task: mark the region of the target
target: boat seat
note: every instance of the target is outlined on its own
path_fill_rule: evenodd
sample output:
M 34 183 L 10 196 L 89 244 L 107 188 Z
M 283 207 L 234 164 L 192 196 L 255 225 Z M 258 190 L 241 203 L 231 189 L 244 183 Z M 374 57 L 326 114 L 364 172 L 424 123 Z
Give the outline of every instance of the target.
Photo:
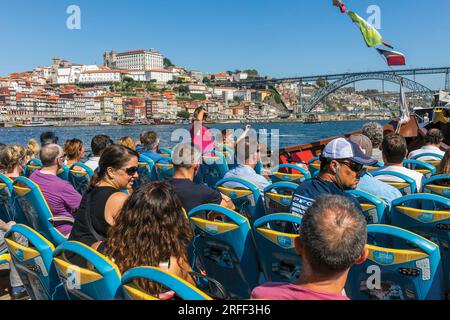
M 72 165 L 69 170 L 69 175 L 68 180 L 72 185 L 75 189 L 78 192 L 82 195 L 89 188 L 90 178 L 94 175 L 94 171 L 88 166 L 82 163 L 77 162 Z
M 311 179 L 311 173 L 306 170 L 296 165 L 290 164 L 282 164 L 275 167 L 271 170 L 271 177 L 272 183 L 280 182 L 281 181 L 290 182 L 298 184 L 308 179 Z

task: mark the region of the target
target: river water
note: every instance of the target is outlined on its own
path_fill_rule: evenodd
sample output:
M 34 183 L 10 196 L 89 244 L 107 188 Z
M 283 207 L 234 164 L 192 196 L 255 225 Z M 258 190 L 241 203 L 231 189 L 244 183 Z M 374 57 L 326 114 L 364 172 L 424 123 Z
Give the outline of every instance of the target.
M 188 129 L 189 125 L 143 125 L 141 126 L 93 126 L 71 127 L 30 127 L 0 128 L 0 142 L 7 144 L 15 143 L 26 144 L 29 139 L 34 138 L 39 142 L 39 135 L 45 131 L 54 131 L 59 138 L 59 144 L 63 145 L 65 140 L 75 138 L 81 139 L 84 143 L 87 150 L 90 150 L 90 142 L 93 137 L 98 134 L 104 134 L 108 135 L 115 141 L 125 136 L 130 136 L 135 140 L 139 139 L 139 133 L 144 130 L 153 130 L 159 134 L 161 142 L 161 147 L 173 147 L 178 141 L 171 141 L 173 131 L 181 128 Z M 337 122 L 327 122 L 312 124 L 278 122 L 268 123 L 252 123 L 251 126 L 259 132 L 262 132 L 263 136 L 278 135 L 280 147 L 284 147 L 306 143 L 360 129 L 366 121 L 341 121 Z M 243 124 L 212 124 L 207 126 L 212 128 L 223 129 L 238 129 L 243 127 Z M 379 121 L 383 125 L 388 121 Z

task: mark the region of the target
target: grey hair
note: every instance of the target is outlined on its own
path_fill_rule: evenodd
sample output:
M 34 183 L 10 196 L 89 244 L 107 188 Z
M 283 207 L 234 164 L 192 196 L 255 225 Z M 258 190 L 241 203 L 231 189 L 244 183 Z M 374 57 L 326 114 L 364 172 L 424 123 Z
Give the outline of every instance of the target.
M 367 227 L 366 220 L 364 216 L 351 200 L 346 197 L 338 195 L 321 195 L 316 200 L 306 211 L 302 219 L 300 230 L 300 237 L 305 254 L 313 271 L 323 275 L 335 274 L 346 270 L 351 267 L 360 256 L 365 246 L 367 239 Z
M 40 159 L 44 167 L 48 167 L 56 164 L 56 162 L 57 158 L 62 156 L 63 154 L 63 148 L 56 144 L 47 144 L 42 147 L 40 151 Z
M 172 155 L 172 163 L 174 164 L 175 168 L 179 167 L 190 168 L 193 164 L 200 163 L 202 155 L 200 149 L 196 146 L 189 143 L 181 143 L 176 146 L 173 150 Z
M 383 140 L 383 127 L 378 123 L 374 122 L 370 122 L 365 124 L 364 124 L 362 128 L 362 134 L 368 137 L 371 141 L 374 148 L 376 148 L 380 146 Z

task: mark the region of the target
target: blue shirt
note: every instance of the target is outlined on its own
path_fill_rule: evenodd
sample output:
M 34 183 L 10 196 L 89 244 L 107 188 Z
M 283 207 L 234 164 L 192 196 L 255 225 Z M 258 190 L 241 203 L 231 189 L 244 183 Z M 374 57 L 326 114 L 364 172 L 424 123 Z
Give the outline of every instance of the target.
M 294 193 L 290 211 L 293 214 L 303 216 L 305 212 L 312 204 L 319 195 L 326 194 L 331 194 L 340 195 L 345 197 L 351 200 L 356 206 L 361 211 L 361 207 L 358 201 L 352 196 L 348 194 L 341 188 L 335 184 L 331 182 L 323 180 L 317 177 L 310 179 L 305 181 L 301 183 Z
M 380 198 L 387 204 L 390 209 L 391 206 L 391 202 L 396 199 L 402 197 L 401 193 L 398 189 L 383 182 L 373 177 L 370 173 L 367 173 L 361 177 L 359 182 L 357 186 L 357 190 L 360 190 L 368 193 Z
M 239 178 L 248 181 L 252 183 L 263 193 L 265 187 L 269 186 L 270 182 L 265 178 L 261 175 L 257 174 L 254 169 L 247 165 L 238 164 L 236 167 L 230 170 L 225 174 L 224 178 L 232 178 L 230 177 Z M 228 182 L 223 185 L 228 188 L 242 188 L 241 184 L 234 182 Z

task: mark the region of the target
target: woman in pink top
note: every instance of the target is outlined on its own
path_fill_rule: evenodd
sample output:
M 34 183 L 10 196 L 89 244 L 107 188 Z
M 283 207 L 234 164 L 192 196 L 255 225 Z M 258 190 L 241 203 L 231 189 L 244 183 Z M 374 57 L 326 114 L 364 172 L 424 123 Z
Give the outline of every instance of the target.
M 214 148 L 213 141 L 213 137 L 211 132 L 208 127 L 204 126 L 203 123 L 206 119 L 208 115 L 207 110 L 203 107 L 198 107 L 194 112 L 194 116 L 192 124 L 190 126 L 190 132 L 191 138 L 194 144 L 199 147 L 202 153 L 208 150 L 212 150 Z

